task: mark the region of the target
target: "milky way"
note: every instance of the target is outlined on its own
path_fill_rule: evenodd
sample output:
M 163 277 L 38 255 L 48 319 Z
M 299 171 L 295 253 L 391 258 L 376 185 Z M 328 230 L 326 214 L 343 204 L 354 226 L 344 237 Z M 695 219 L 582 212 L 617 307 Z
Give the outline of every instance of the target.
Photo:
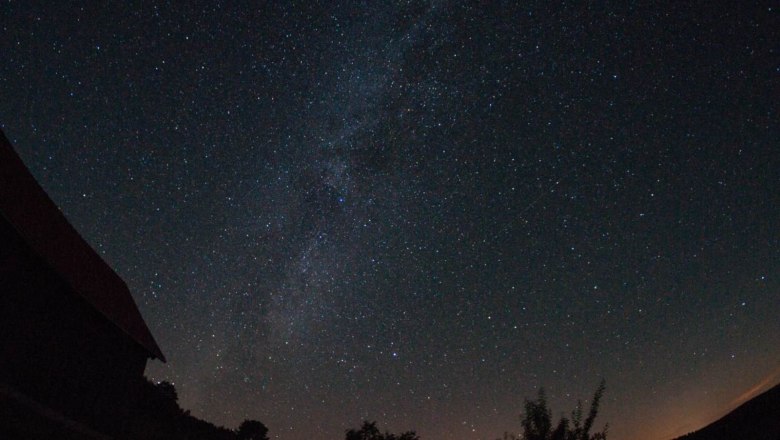
M 780 380 L 780 284 L 778 80 L 776 11 L 761 8 L 608 3 L 582 6 L 532 2 L 440 2 L 268 3 L 258 8 L 128 2 L 102 7 L 6 2 L 1 10 L 0 124 L 26 163 L 73 224 L 126 281 L 169 362 L 149 364 L 147 377 L 175 382 L 182 407 L 216 424 L 234 427 L 245 418 L 262 420 L 278 439 L 336 439 L 366 418 L 394 431 L 416 429 L 423 439 L 492 439 L 518 429 L 523 400 L 544 386 L 556 411 L 568 410 L 591 394 L 602 376 L 608 384 L 600 422 L 610 422 L 610 438 L 659 440 L 694 429 L 725 412 L 757 384 L 768 386 Z

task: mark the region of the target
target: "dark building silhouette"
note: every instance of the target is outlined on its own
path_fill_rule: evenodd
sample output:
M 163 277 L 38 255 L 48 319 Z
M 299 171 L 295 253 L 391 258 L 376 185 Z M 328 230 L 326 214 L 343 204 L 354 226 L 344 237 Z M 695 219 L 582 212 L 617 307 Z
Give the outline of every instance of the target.
M 147 359 L 155 358 L 165 362 L 165 358 L 146 325 L 125 283 L 79 235 L 31 175 L 4 135 L 0 131 L 0 438 L 121 438 L 137 399 Z

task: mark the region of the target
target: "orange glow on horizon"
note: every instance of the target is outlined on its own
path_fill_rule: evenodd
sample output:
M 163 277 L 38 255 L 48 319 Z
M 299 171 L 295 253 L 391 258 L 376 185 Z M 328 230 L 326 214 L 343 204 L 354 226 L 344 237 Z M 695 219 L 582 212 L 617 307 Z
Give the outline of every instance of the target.
M 730 411 L 740 405 L 746 401 L 762 392 L 775 382 L 775 380 L 780 374 L 780 367 L 772 373 L 755 385 L 743 393 L 735 399 L 730 403 L 728 411 Z
M 721 418 L 747 401 L 765 391 L 775 384 L 780 376 L 780 368 L 778 368 L 742 393 L 737 397 L 730 401 L 727 405 L 716 412 L 709 411 L 692 411 L 688 413 L 686 418 L 681 420 L 669 420 L 665 423 L 658 424 L 656 429 L 644 433 L 639 437 L 645 440 L 670 440 L 705 427 Z

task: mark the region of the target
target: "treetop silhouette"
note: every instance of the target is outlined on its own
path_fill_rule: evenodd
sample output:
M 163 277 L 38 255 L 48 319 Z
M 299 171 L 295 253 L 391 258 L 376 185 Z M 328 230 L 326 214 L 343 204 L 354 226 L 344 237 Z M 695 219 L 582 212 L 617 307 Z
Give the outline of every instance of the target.
M 350 429 L 346 431 L 346 440 L 421 440 L 414 431 L 408 431 L 398 435 L 392 434 L 388 432 L 382 433 L 380 431 L 377 427 L 375 422 L 364 421 L 363 424 L 359 430 Z
M 572 411 L 570 420 L 563 415 L 553 430 L 551 411 L 548 407 L 544 388 L 540 389 L 536 400 L 525 400 L 524 413 L 522 417 L 523 435 L 523 440 L 606 440 L 608 425 L 600 432 L 590 434 L 598 413 L 600 401 L 605 390 L 605 383 L 602 379 L 591 402 L 587 417 L 583 421 L 583 408 L 582 401 L 579 401 L 577 407 Z

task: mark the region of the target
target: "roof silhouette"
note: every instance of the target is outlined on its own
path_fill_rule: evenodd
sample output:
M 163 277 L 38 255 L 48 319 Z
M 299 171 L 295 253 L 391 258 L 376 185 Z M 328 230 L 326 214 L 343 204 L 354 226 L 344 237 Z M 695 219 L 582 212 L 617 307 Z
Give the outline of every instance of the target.
M 37 182 L 4 135 L 0 130 L 0 215 L 10 224 L 39 257 L 43 259 L 73 290 L 90 304 L 101 314 L 143 348 L 150 357 L 166 361 L 162 352 L 144 321 L 136 304 L 126 284 L 72 227 L 66 218 Z

